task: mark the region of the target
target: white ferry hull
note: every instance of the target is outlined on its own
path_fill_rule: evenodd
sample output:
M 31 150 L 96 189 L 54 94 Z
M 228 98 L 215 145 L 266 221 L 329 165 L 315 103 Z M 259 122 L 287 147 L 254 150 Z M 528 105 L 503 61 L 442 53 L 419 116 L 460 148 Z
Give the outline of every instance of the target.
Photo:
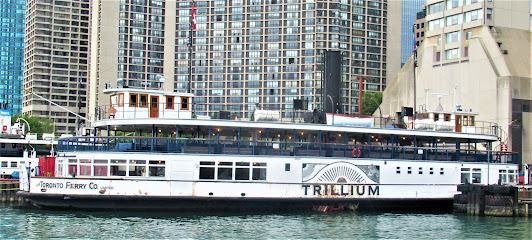
M 304 159 L 292 157 L 282 157 L 210 155 L 150 154 L 149 159 L 167 159 L 167 178 L 131 177 L 121 177 L 113 179 L 81 176 L 57 178 L 37 177 L 31 179 L 29 192 L 18 192 L 21 196 L 30 200 L 36 205 L 43 208 L 110 209 L 135 210 L 256 210 L 261 211 L 290 209 L 295 210 L 308 210 L 320 206 L 335 206 L 342 205 L 358 206 L 357 210 L 381 211 L 396 210 L 422 211 L 451 210 L 453 198 L 460 183 L 460 168 L 464 163 L 362 159 L 354 159 L 308 157 Z M 234 180 L 227 181 L 198 179 L 201 160 L 208 161 L 259 162 L 268 161 L 268 181 L 242 181 Z M 100 153 L 77 153 L 78 158 L 97 158 L 147 159 L 146 154 Z M 273 173 L 275 169 L 284 168 L 286 163 L 292 165 L 291 171 Z M 337 182 L 339 175 L 346 177 L 346 182 Z M 493 173 L 500 166 L 492 163 Z M 398 166 L 403 169 L 401 174 L 397 173 Z M 359 169 L 369 169 L 373 171 L 364 172 Z M 416 170 L 408 173 L 408 167 Z M 419 172 L 423 167 L 424 173 Z

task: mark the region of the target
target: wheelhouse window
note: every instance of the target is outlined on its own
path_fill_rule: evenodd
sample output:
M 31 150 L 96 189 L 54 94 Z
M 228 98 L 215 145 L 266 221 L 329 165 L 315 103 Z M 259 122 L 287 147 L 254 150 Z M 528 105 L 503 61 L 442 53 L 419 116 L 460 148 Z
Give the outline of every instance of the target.
M 139 107 L 148 107 L 148 95 L 146 94 L 139 94 L 139 101 L 140 99 Z
M 124 103 L 124 94 L 122 93 L 119 94 L 110 96 L 110 98 L 111 106 L 115 107 L 123 107 Z
M 446 122 L 450 122 L 451 120 L 451 115 L 449 114 L 444 114 L 444 121 Z
M 176 97 L 172 96 L 167 96 L 166 99 L 166 109 L 174 109 L 174 98 Z
M 180 110 L 189 110 L 189 97 L 181 97 L 181 105 Z
M 137 107 L 138 105 L 138 94 L 132 94 L 131 92 L 130 97 L 129 106 L 132 107 Z

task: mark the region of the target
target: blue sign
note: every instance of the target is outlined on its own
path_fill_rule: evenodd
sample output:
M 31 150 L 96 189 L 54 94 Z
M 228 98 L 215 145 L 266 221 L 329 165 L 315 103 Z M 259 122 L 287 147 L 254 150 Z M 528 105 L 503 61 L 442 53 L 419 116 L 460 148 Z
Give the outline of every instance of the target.
M 11 111 L 9 110 L 0 110 L 0 116 L 11 116 Z

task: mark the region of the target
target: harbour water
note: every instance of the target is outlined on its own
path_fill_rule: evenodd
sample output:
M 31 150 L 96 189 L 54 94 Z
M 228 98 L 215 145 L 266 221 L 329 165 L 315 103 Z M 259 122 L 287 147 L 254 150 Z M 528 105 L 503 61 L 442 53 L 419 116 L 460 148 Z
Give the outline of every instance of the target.
M 66 239 L 184 239 L 241 239 L 245 238 L 274 239 L 383 239 L 409 239 L 413 238 L 432 239 L 532 239 L 532 219 L 519 218 L 476 217 L 452 214 L 394 214 L 390 213 L 370 214 L 351 212 L 320 213 L 266 214 L 245 214 L 239 213 L 217 214 L 113 212 L 48 211 L 33 209 L 15 209 L 8 205 L 0 205 L 0 239 L 47 239 L 51 238 Z

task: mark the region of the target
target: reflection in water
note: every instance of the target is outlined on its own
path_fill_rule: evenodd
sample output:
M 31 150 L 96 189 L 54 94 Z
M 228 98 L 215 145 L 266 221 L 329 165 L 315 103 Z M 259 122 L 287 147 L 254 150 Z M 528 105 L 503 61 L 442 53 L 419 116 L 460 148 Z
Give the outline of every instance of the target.
M 5 206 L 0 206 L 0 239 L 12 238 L 16 239 L 23 238 L 39 239 L 48 238 L 82 238 L 99 239 L 108 238 L 119 239 L 190 238 L 194 239 L 245 238 L 291 239 L 312 238 L 392 238 L 396 239 L 421 238 L 451 238 L 501 238 L 532 239 L 532 220 L 524 218 L 508 218 L 476 217 L 448 214 L 387 214 L 331 213 L 283 214 L 248 215 L 242 214 L 184 214 L 175 212 L 162 214 L 129 212 L 83 212 L 28 210 L 15 209 Z

